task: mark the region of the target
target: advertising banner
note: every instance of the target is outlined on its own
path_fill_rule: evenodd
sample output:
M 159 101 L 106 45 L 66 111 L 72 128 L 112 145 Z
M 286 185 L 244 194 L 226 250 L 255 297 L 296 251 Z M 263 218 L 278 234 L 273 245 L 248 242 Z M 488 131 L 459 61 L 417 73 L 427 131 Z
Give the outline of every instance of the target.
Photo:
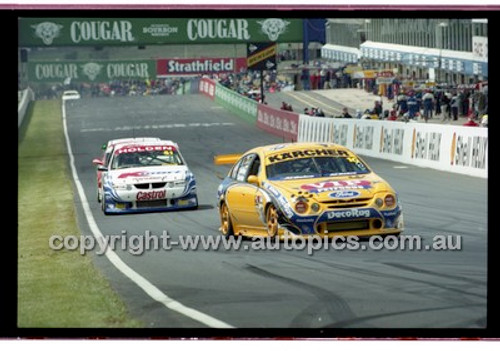
M 246 58 L 189 58 L 183 59 L 171 58 L 157 59 L 157 69 L 156 69 L 158 76 L 187 75 L 211 74 L 228 73 L 237 73 L 246 69 Z
M 359 154 L 395 161 L 422 167 L 426 167 L 484 178 L 488 178 L 488 128 L 431 124 L 427 123 L 403 123 L 405 122 L 313 117 L 300 114 L 298 136 L 298 141 L 325 142 L 333 142 L 347 147 Z
M 274 109 L 262 104 L 258 104 L 257 121 L 257 127 L 277 136 L 281 137 L 286 141 L 297 141 L 298 133 L 298 129 L 299 115 L 295 113 Z
M 254 100 L 253 100 L 241 95 L 235 91 L 229 89 L 219 84 L 216 84 L 215 93 L 215 102 L 221 105 L 239 116 L 249 123 L 254 124 L 256 123 L 257 115 L 257 107 L 258 103 Z
M 19 18 L 19 47 L 42 46 L 46 47 L 57 46 L 88 46 L 176 44 L 229 44 L 253 42 L 267 42 L 272 41 L 289 43 L 294 42 L 302 42 L 303 34 L 303 21 L 299 19 L 265 18 L 149 18 Z
M 249 69 L 256 70 L 271 70 L 277 68 L 276 62 L 276 58 L 278 51 L 278 45 L 275 43 L 248 43 L 247 46 L 247 65 Z
M 474 58 L 480 60 L 487 61 L 488 59 L 488 37 L 474 36 L 472 38 L 472 48 Z
M 208 97 L 212 100 L 216 99 L 215 98 L 215 92 L 216 86 L 215 82 L 211 80 L 206 78 L 201 78 L 199 84 L 199 92 L 204 95 Z
M 52 83 L 75 82 L 85 82 L 92 83 L 107 82 L 115 80 L 142 79 L 154 79 L 156 76 L 156 62 L 152 60 L 120 61 L 104 61 L 94 60 L 92 61 L 69 61 L 47 62 L 28 62 L 28 80 L 33 83 Z

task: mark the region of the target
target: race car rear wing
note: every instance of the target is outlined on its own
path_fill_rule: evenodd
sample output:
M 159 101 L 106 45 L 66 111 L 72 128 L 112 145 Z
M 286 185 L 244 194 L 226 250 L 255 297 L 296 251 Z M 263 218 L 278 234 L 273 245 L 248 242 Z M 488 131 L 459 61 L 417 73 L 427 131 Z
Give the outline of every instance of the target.
M 214 156 L 214 163 L 215 165 L 232 164 L 236 163 L 240 158 L 243 155 L 241 154 L 226 154 L 222 155 L 218 155 Z

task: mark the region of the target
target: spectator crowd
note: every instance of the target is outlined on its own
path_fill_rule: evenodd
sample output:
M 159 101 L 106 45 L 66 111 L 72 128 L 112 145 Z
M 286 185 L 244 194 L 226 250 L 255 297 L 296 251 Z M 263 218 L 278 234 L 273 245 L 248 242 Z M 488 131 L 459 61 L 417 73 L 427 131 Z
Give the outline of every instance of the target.
M 199 79 L 199 77 L 187 78 L 182 77 L 178 78 L 172 78 L 143 79 L 121 80 L 112 81 L 105 83 L 79 83 L 71 82 L 68 84 L 61 83 L 53 84 L 37 84 L 32 87 L 38 99 L 47 99 L 60 98 L 64 90 L 78 90 L 81 96 L 94 97 L 133 96 L 177 94 L 180 88 L 182 88 L 186 82 Z
M 377 84 L 377 79 L 354 79 L 344 67 L 335 69 L 316 61 L 313 65 L 299 68 L 292 74 L 278 74 L 276 70 L 263 71 L 263 77 L 259 70 L 246 70 L 236 73 L 213 74 L 204 76 L 215 80 L 224 86 L 259 102 L 266 103 L 261 94 L 261 87 L 265 94 L 300 89 L 305 90 L 347 88 L 359 87 L 374 94 L 375 99 L 373 108 L 362 111 L 358 109 L 352 116 L 345 107 L 340 115 L 328 117 L 411 121 L 422 120 L 426 122 L 434 118 L 439 118 L 443 121 L 457 121 L 459 117 L 468 117 L 467 126 L 481 125 L 487 127 L 488 113 L 488 85 L 484 84 L 449 86 L 439 85 L 419 87 L 405 85 L 401 80 L 395 78 L 392 84 Z M 174 77 L 139 80 L 123 80 L 101 83 L 39 84 L 33 88 L 38 99 L 59 98 L 64 90 L 78 90 L 82 96 L 96 97 L 107 96 L 134 96 L 159 95 L 184 93 L 185 82 L 191 82 L 194 88 L 202 75 L 190 77 Z M 307 107 L 301 112 L 312 116 L 327 117 L 320 107 Z M 292 106 L 283 101 L 280 109 L 286 111 L 293 111 Z M 390 106 L 383 107 L 382 96 L 394 103 Z

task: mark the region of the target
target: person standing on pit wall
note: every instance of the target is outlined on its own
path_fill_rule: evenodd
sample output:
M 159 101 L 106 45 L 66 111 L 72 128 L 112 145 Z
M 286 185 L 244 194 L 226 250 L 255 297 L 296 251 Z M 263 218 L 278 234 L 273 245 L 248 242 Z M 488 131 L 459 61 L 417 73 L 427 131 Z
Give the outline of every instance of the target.
M 443 92 L 441 91 L 437 91 L 435 97 L 435 111 L 436 117 L 441 115 L 442 113 L 441 107 L 441 103 L 443 96 Z
M 407 100 L 408 110 L 408 115 L 409 119 L 414 119 L 416 116 L 419 110 L 419 107 L 417 99 L 414 94 L 414 92 L 410 92 L 409 95 L 408 102 Z
M 315 116 L 320 117 L 325 117 L 325 115 L 322 109 L 318 107 L 316 110 L 315 115 Z
M 458 114 L 459 116 L 464 115 L 463 112 L 463 108 L 465 96 L 463 90 L 460 90 L 458 94 L 457 93 L 458 105 Z
M 326 81 L 327 73 L 326 69 L 323 67 L 320 71 L 319 76 L 320 74 L 320 80 L 319 89 L 326 89 L 325 85 Z
M 470 100 L 470 96 L 471 94 L 469 90 L 465 90 L 464 93 L 464 100 L 462 106 L 463 110 L 462 113 L 464 116 L 468 116 L 469 114 Z
M 483 105 L 480 111 L 480 114 L 487 114 L 488 112 L 488 87 L 487 85 L 483 87 L 482 92 L 484 96 L 484 107 Z
M 380 94 L 375 97 L 375 108 L 379 115 L 381 115 L 383 110 L 383 101 L 382 94 Z
M 313 75 L 312 78 L 312 80 L 313 90 L 322 89 L 322 87 L 320 85 L 320 74 L 318 70 L 316 70 Z
M 429 118 L 433 118 L 433 107 L 434 95 L 429 91 L 431 90 L 426 90 L 425 94 L 422 96 L 424 111 L 424 115 L 423 115 L 425 122 L 427 122 Z
M 304 90 L 310 90 L 310 77 L 309 70 L 307 67 L 302 69 L 301 76 L 300 78 L 302 83 L 303 89 Z
M 455 92 L 452 97 L 450 102 L 451 112 L 454 121 L 458 120 L 459 106 L 459 98 Z
M 401 91 L 399 95 L 397 97 L 397 101 L 398 111 L 399 115 L 403 115 L 408 112 L 407 97 L 402 91 Z
M 345 107 L 342 109 L 342 113 L 341 117 L 344 118 L 351 118 L 353 117 L 349 114 L 348 109 L 349 108 Z
M 379 117 L 381 116 L 383 111 L 382 102 L 378 100 L 377 99 L 374 103 L 374 105 L 375 105 L 373 110 Z
M 448 120 L 451 119 L 451 107 L 450 105 L 451 101 L 451 97 L 452 97 L 450 93 L 446 92 L 447 93 L 443 93 L 441 103 L 441 109 L 443 117 L 442 122 L 443 120 L 443 122 Z

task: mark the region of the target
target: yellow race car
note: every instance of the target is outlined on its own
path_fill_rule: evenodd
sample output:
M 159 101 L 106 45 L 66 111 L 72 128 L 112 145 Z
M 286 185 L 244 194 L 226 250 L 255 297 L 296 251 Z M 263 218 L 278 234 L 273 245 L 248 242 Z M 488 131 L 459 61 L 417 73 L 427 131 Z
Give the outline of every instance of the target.
M 290 143 L 264 146 L 252 149 L 243 154 L 219 155 L 214 158 L 214 164 L 234 164 L 226 177 L 218 188 L 218 206 L 221 223 L 221 232 L 225 235 L 233 235 L 282 237 L 286 235 L 310 237 L 316 235 L 323 237 L 354 235 L 359 236 L 397 234 L 403 231 L 403 215 L 397 194 L 388 183 L 374 173 L 365 162 L 349 149 L 335 144 L 305 143 Z

